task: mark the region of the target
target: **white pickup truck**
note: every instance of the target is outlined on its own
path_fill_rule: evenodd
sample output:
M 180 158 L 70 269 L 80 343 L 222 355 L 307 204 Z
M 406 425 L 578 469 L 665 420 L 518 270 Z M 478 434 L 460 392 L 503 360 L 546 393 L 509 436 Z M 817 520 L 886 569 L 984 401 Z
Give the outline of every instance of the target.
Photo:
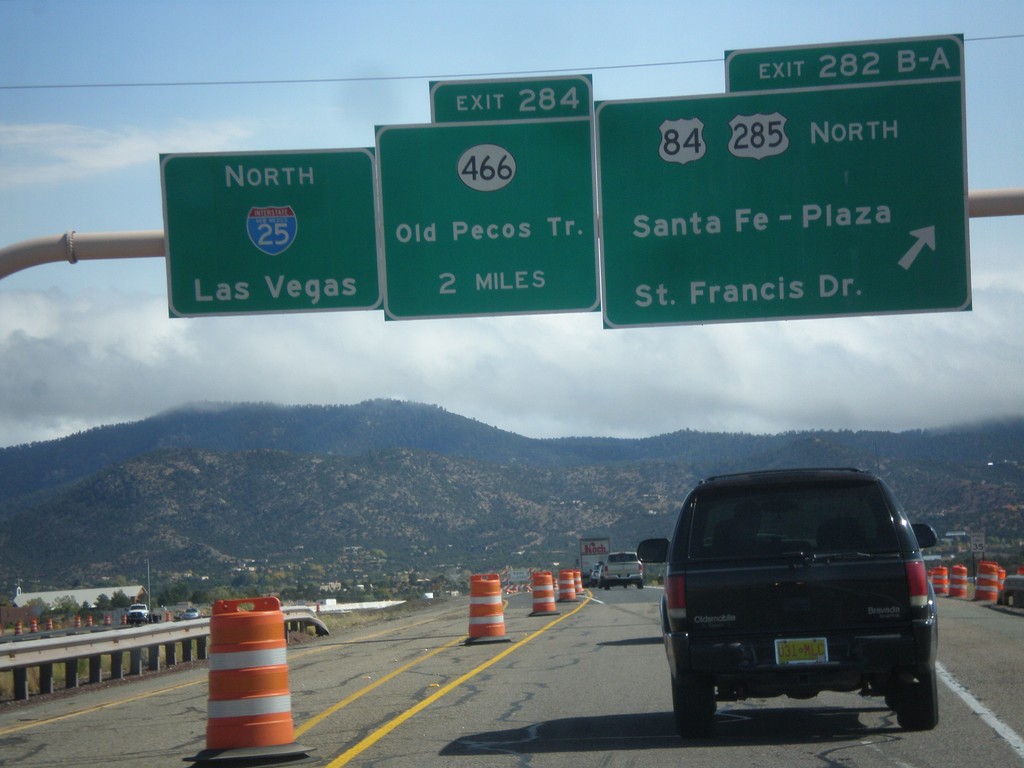
M 127 611 L 127 624 L 132 625 L 147 624 L 150 620 L 150 613 L 147 604 L 138 603 L 130 605 Z
M 601 573 L 599 586 L 607 590 L 614 585 L 621 585 L 625 588 L 634 583 L 641 590 L 644 586 L 644 566 L 639 560 L 636 552 L 613 552 L 608 554 L 605 566 Z

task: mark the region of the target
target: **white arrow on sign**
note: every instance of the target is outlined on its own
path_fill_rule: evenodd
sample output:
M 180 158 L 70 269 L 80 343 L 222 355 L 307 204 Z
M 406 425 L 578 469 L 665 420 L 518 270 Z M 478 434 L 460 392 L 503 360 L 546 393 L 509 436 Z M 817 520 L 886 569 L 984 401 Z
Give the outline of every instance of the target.
M 899 266 L 906 270 L 910 268 L 922 250 L 926 246 L 933 251 L 935 250 L 935 226 L 930 226 L 909 232 L 909 234 L 917 239 L 913 246 L 908 250 L 898 262 Z

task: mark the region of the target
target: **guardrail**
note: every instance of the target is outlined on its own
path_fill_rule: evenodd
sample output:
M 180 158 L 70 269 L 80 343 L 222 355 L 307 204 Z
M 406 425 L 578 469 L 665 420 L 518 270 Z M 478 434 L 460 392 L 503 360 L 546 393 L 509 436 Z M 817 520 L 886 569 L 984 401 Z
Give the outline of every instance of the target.
M 29 669 L 39 669 L 39 694 L 55 692 L 55 665 L 64 664 L 64 688 L 77 688 L 81 682 L 79 668 L 81 659 L 88 659 L 88 683 L 103 682 L 103 658 L 109 656 L 109 679 L 122 679 L 127 675 L 142 675 L 144 668 L 154 672 L 161 669 L 161 650 L 163 650 L 163 664 L 167 667 L 176 665 L 179 659 L 184 662 L 207 658 L 210 618 L 99 630 L 95 628 L 22 636 L 26 638 L 0 646 L 0 673 L 10 671 L 13 676 L 13 695 L 15 700 L 27 700 L 29 696 Z M 305 606 L 287 606 L 283 608 L 286 630 L 312 626 L 318 636 L 330 634 L 328 628 L 315 614 L 312 608 Z M 129 661 L 125 667 L 125 653 Z

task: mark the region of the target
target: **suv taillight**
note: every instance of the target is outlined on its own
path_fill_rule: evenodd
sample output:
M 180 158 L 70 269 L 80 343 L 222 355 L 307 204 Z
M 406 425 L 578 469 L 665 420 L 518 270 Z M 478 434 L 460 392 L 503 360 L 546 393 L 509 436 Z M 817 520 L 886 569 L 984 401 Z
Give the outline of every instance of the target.
M 927 574 L 923 560 L 913 560 L 906 563 L 906 570 L 911 607 L 923 607 L 927 605 L 928 599 L 928 585 Z
M 669 575 L 666 580 L 665 589 L 666 604 L 669 620 L 686 620 L 685 576 L 681 575 Z

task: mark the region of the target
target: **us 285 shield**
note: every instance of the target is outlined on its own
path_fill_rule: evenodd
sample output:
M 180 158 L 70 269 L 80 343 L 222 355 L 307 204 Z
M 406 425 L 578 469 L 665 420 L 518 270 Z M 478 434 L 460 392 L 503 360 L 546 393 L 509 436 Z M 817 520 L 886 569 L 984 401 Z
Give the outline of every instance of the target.
M 269 255 L 277 255 L 283 252 L 293 243 L 297 233 L 297 217 L 291 205 L 280 206 L 252 207 L 247 217 L 247 230 L 250 241 L 260 250 Z

